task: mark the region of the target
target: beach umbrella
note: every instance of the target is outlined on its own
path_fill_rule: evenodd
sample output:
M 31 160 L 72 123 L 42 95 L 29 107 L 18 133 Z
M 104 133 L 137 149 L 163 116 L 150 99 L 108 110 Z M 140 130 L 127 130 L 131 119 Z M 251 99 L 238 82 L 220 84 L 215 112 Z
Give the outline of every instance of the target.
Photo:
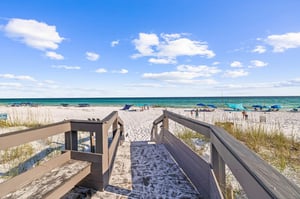
M 206 106 L 206 105 L 202 103 L 198 103 L 197 106 Z
M 208 104 L 207 106 L 211 108 L 218 108 L 216 106 L 212 104 Z
M 279 105 L 272 105 L 271 108 L 274 109 L 280 109 L 282 107 Z
M 254 105 L 251 107 L 256 108 L 263 108 L 263 106 L 261 105 Z

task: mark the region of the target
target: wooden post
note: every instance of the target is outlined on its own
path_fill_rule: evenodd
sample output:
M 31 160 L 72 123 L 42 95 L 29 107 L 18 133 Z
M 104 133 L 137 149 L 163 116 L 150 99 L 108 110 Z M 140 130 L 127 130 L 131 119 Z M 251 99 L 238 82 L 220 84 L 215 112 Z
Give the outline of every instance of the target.
M 220 156 L 218 152 L 214 146 L 215 145 L 211 144 L 211 162 L 213 170 L 217 180 L 218 180 L 219 185 L 224 196 L 225 196 L 226 192 L 226 178 L 225 167 L 225 163 L 221 156 Z
M 114 138 L 116 133 L 118 129 L 118 119 L 116 119 L 113 123 L 112 127 L 113 133 L 113 138 Z
M 90 132 L 90 148 L 92 153 L 95 153 L 95 132 Z
M 67 131 L 69 132 L 65 132 L 65 149 L 68 150 L 73 150 L 77 151 L 78 149 L 78 142 L 77 131 Z
M 100 128 L 100 129 L 95 132 L 96 139 L 96 143 L 95 152 L 101 154 L 102 154 L 102 165 L 101 172 L 99 177 L 100 179 L 102 174 L 102 177 L 103 189 L 108 185 L 109 177 L 109 169 L 108 145 L 108 129 L 105 125 L 107 124 L 105 123 L 101 123 Z

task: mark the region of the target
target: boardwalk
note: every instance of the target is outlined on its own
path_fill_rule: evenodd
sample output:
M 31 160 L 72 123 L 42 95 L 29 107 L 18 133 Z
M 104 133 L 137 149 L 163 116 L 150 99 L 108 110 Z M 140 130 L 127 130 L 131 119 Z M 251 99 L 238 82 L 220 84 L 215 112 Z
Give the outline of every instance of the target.
M 171 157 L 170 155 L 163 145 L 159 145 L 145 142 L 124 142 L 119 148 L 117 154 L 110 182 L 104 192 L 98 192 L 80 187 L 73 189 L 70 193 L 65 196 L 65 198 L 78 198 L 91 196 L 91 198 L 201 198 L 198 192 L 194 188 Z

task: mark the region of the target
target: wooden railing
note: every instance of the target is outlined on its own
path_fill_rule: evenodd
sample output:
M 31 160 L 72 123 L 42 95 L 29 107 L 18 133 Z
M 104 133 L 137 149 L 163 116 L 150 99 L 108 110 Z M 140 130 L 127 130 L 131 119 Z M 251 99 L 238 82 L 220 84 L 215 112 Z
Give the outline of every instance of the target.
M 71 159 L 91 162 L 91 169 L 90 174 L 81 181 L 79 185 L 90 187 L 102 191 L 108 183 L 117 149 L 120 141 L 124 133 L 124 124 L 120 117 L 118 117 L 118 112 L 114 111 L 102 120 L 95 121 L 81 120 L 68 120 L 56 123 L 33 129 L 24 130 L 3 134 L 0 135 L 0 150 L 3 150 L 33 141 L 47 138 L 51 136 L 63 133 L 65 134 L 65 151 L 70 152 Z M 90 144 L 91 152 L 82 152 L 78 151 L 78 131 L 90 132 Z M 109 131 L 112 131 L 113 138 L 110 144 L 108 142 L 108 137 Z M 0 190 L 10 183 L 5 182 L 0 185 Z
M 179 165 L 184 171 L 204 198 L 224 198 L 226 185 L 225 182 L 226 177 L 225 170 L 225 165 L 228 166 L 237 180 L 243 188 L 248 198 L 280 198 L 284 199 L 289 198 L 300 198 L 300 188 L 290 181 L 271 166 L 226 132 L 222 128 L 176 114 L 165 110 L 161 116 L 154 121 L 151 136 L 152 140 L 164 144 L 168 150 L 172 155 Z M 206 136 L 210 140 L 211 146 L 210 162 L 204 161 L 201 157 L 197 155 L 188 147 L 169 131 L 169 119 L 176 122 L 197 132 Z M 158 128 L 159 123 L 162 123 L 160 132 Z

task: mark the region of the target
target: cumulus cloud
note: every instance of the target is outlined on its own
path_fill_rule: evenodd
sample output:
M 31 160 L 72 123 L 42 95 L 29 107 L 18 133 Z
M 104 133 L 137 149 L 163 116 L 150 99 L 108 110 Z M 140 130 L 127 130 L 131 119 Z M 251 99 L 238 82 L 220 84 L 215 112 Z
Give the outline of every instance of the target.
M 261 54 L 266 52 L 266 48 L 264 46 L 258 45 L 252 50 L 252 52 Z
M 258 60 L 252 60 L 251 62 L 251 66 L 250 64 L 249 68 L 259 68 L 264 67 L 268 65 L 268 63 Z
M 139 53 L 140 54 L 135 54 L 131 57 L 136 58 L 146 56 L 152 56 L 154 53 L 154 49 L 151 48 L 159 45 L 159 39 L 157 35 L 155 34 L 153 34 L 139 33 L 139 38 L 133 40 L 133 44 L 134 44 L 136 49 Z
M 238 61 L 234 61 L 229 65 L 234 68 L 239 68 L 243 67 L 242 63 Z
M 20 75 L 20 76 L 12 74 L 0 74 L 0 78 L 8 79 L 21 80 L 32 81 L 36 81 L 33 77 L 25 75 Z
M 152 57 L 148 61 L 152 63 L 159 64 L 168 64 L 172 63 L 172 64 L 176 63 L 176 58 L 179 56 L 200 56 L 204 57 L 211 58 L 215 56 L 214 52 L 208 49 L 208 46 L 206 42 L 192 40 L 188 38 L 183 34 L 162 34 L 159 36 L 153 33 L 149 34 L 145 33 L 140 33 L 138 38 L 133 40 L 133 44 L 135 45 L 135 49 L 139 52 L 136 54 L 132 55 L 132 58 L 147 57 L 145 56 Z
M 111 47 L 114 47 L 119 44 L 119 40 L 116 40 L 111 42 Z
M 288 49 L 293 48 L 299 48 L 300 46 L 300 32 L 291 32 L 293 33 L 288 33 L 280 35 L 272 35 L 268 36 L 265 40 L 265 42 L 273 47 L 273 52 L 283 52 Z
M 56 26 L 49 25 L 45 23 L 30 19 L 29 20 L 25 19 L 13 18 L 14 19 L 10 19 L 3 29 L 7 36 L 11 38 L 15 39 L 25 44 L 30 47 L 41 50 L 44 50 L 49 49 L 54 50 L 58 48 L 60 43 L 64 40 L 64 38 L 60 36 L 58 32 L 56 30 Z
M 151 58 L 147 61 L 154 64 L 174 64 L 178 62 L 173 58 Z
M 244 76 L 248 76 L 249 73 L 243 69 L 238 69 L 240 70 L 229 70 L 225 71 L 224 76 L 224 77 L 235 78 Z
M 45 55 L 51 59 L 56 60 L 63 60 L 64 58 L 62 55 L 52 51 L 47 51 Z
M 91 61 L 97 61 L 99 58 L 100 57 L 99 54 L 98 54 L 94 52 L 86 52 L 86 59 L 90 60 Z
M 111 72 L 116 73 L 124 74 L 128 73 L 128 70 L 126 69 L 122 69 L 120 70 L 115 70 Z
M 198 66 L 188 65 L 181 65 L 176 68 L 176 71 L 171 71 L 159 73 L 145 73 L 141 76 L 146 79 L 151 79 L 158 80 L 170 83 L 178 83 L 185 84 L 198 83 L 213 84 L 217 82 L 212 79 L 198 79 L 205 77 L 205 78 L 210 77 L 214 74 L 221 72 L 217 67 L 210 67 L 203 65 Z
M 18 88 L 22 87 L 22 84 L 18 83 L 13 83 L 7 82 L 9 83 L 1 83 L 0 81 L 0 87 L 6 88 L 10 87 L 11 88 Z
M 50 67 L 59 69 L 74 70 L 80 70 L 80 66 L 75 66 L 61 65 L 53 65 Z
M 100 68 L 95 71 L 97 73 L 106 73 L 108 71 L 104 68 Z

